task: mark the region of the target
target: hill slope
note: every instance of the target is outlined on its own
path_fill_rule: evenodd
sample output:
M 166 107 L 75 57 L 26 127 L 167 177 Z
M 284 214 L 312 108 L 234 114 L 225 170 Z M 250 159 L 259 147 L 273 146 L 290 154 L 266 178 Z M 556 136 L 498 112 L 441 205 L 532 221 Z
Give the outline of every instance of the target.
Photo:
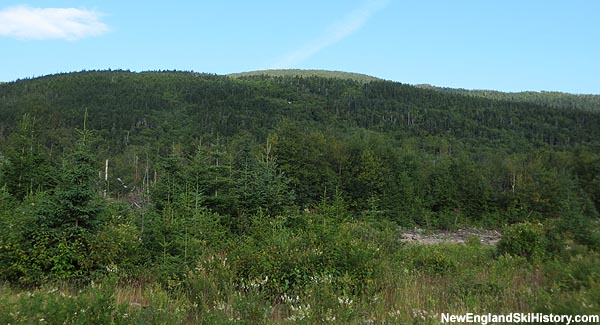
M 461 314 L 466 308 L 499 314 L 507 310 L 590 315 L 597 313 L 600 236 L 598 217 L 600 202 L 600 113 L 588 110 L 476 97 L 377 80 L 369 82 L 312 76 L 223 76 L 176 72 L 93 71 L 43 77 L 0 85 L 0 323 L 234 323 L 282 323 L 300 320 L 309 323 L 437 323 L 439 313 Z M 496 232 L 447 230 L 503 227 L 503 237 L 495 248 L 482 245 L 478 238 L 496 241 Z M 457 234 L 467 245 L 438 243 L 448 233 Z M 399 232 L 399 228 L 440 228 L 425 239 L 422 231 Z M 437 241 L 428 247 L 402 243 L 407 240 Z
M 381 79 L 371 76 L 363 74 L 339 71 L 319 70 L 290 69 L 273 69 L 271 70 L 261 70 L 237 73 L 230 74 L 228 75 L 235 78 L 239 77 L 252 76 L 263 76 L 286 77 L 294 77 L 298 76 L 305 77 L 320 77 L 324 78 L 347 79 L 362 82 L 367 82 L 381 80 Z
M 366 83 L 350 79 L 312 77 L 226 76 L 178 72 L 151 72 L 99 71 L 56 75 L 0 85 L 0 133 L 5 160 L 4 183 L 9 184 L 17 197 L 22 197 L 33 188 L 49 188 L 43 177 L 32 179 L 27 191 L 20 181 L 10 169 L 23 141 L 33 141 L 41 146 L 41 155 L 57 163 L 72 149 L 83 123 L 84 111 L 88 112 L 87 128 L 93 132 L 98 171 L 102 171 L 100 161 L 111 160 L 112 179 L 111 195 L 132 195 L 130 188 L 161 191 L 162 175 L 173 169 L 174 160 L 183 171 L 194 165 L 194 157 L 201 155 L 206 173 L 215 177 L 203 181 L 203 193 L 214 193 L 203 198 L 207 207 L 226 215 L 236 215 L 261 208 L 279 212 L 285 199 L 248 198 L 247 193 L 237 193 L 238 182 L 247 178 L 246 169 L 264 159 L 274 159 L 293 192 L 294 207 L 309 207 L 336 195 L 349 203 L 355 213 L 372 210 L 402 224 L 423 224 L 443 226 L 474 223 L 499 224 L 531 218 L 549 218 L 566 209 L 579 209 L 579 214 L 596 215 L 600 202 L 600 191 L 596 171 L 600 170 L 600 114 L 588 110 L 484 98 L 415 87 L 395 82 L 376 80 Z M 565 197 L 579 197 L 580 202 L 565 201 Z M 560 207 L 567 202 L 575 206 Z M 278 202 L 276 208 L 268 202 Z
M 552 107 L 573 108 L 597 111 L 600 111 L 600 95 L 586 94 L 573 94 L 558 92 L 535 92 L 531 91 L 521 92 L 502 92 L 490 90 L 472 90 L 438 87 L 427 85 L 417 85 L 417 87 L 428 89 L 432 89 L 444 92 L 459 94 L 468 96 L 479 97 L 498 100 L 523 102 L 550 106 Z
M 414 87 L 425 89 L 430 89 L 450 93 L 496 100 L 520 102 L 563 108 L 574 108 L 587 110 L 600 111 L 600 95 L 588 94 L 574 94 L 558 92 L 536 92 L 532 91 L 516 92 L 503 92 L 491 90 L 472 90 L 434 86 L 425 84 L 421 84 Z M 315 77 L 353 80 L 364 83 L 374 81 L 382 81 L 382 79 L 376 77 L 363 74 L 338 71 L 320 70 L 286 69 L 280 70 L 260 70 L 229 74 L 228 76 L 235 78 L 254 76 L 289 77 Z

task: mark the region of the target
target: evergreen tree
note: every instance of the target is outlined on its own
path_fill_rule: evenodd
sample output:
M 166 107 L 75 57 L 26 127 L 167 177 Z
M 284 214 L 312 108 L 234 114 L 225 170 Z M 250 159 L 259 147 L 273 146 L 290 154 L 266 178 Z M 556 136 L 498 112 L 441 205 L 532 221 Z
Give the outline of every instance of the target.
M 271 144 L 268 141 L 261 153 L 242 173 L 242 178 L 240 182 L 240 192 L 239 196 L 244 209 L 247 212 L 253 214 L 261 210 L 268 215 L 275 215 L 283 212 L 283 209 L 291 205 L 294 199 L 294 193 L 289 186 L 289 180 L 279 168 L 277 164 L 277 159 L 272 150 Z
M 12 134 L 4 145 L 5 150 L 0 153 L 0 186 L 6 186 L 6 188 L 17 200 L 23 200 L 25 196 L 31 194 L 35 191 L 44 190 L 50 188 L 55 182 L 52 171 L 53 165 L 45 151 L 37 141 L 37 137 L 35 127 L 35 120 L 26 113 L 22 119 L 16 132 Z
M 98 217 L 100 214 L 100 205 L 99 189 L 96 185 L 97 175 L 95 165 L 95 160 L 86 142 L 82 141 L 77 146 L 75 150 L 65 158 L 59 183 L 54 192 L 56 202 L 57 210 L 53 220 L 48 224 L 52 227 L 75 228 L 81 228 L 91 231 L 96 230 L 100 221 Z

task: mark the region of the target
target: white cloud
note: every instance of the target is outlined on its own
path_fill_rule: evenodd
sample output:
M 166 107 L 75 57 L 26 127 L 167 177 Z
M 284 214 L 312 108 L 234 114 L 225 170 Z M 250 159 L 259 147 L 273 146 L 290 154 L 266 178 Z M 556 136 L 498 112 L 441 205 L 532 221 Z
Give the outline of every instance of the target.
M 99 20 L 99 13 L 92 11 L 73 8 L 35 8 L 27 6 L 18 6 L 0 9 L 0 36 L 13 37 L 22 40 L 33 40 L 62 39 L 73 41 L 87 37 L 100 35 L 108 31 L 108 26 Z
M 291 68 L 314 55 L 324 49 L 346 38 L 364 26 L 371 17 L 388 5 L 389 0 L 368 0 L 363 6 L 349 13 L 342 19 L 333 24 L 319 36 L 304 46 L 286 55 L 271 66 L 272 69 L 282 69 Z

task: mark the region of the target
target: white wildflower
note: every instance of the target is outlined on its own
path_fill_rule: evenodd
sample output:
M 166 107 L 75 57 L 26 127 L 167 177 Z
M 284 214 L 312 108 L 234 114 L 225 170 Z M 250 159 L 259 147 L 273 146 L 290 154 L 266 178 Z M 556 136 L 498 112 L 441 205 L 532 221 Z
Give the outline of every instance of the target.
M 338 300 L 339 304 L 344 305 L 351 305 L 353 302 L 353 300 L 347 297 L 338 297 Z

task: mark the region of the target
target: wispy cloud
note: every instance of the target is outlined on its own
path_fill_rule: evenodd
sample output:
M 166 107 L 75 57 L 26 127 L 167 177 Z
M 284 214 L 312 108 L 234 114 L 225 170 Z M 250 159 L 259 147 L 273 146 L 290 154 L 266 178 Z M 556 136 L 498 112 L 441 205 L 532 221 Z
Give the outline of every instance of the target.
M 364 26 L 371 17 L 388 5 L 389 0 L 367 0 L 363 6 L 349 13 L 345 17 L 334 23 L 319 36 L 302 47 L 288 54 L 273 64 L 270 68 L 275 69 L 284 69 L 293 67 L 324 49 L 346 38 Z
M 72 41 L 92 36 L 96 36 L 107 32 L 109 29 L 107 25 L 100 21 L 100 14 L 94 11 L 71 8 L 35 8 L 27 6 L 17 6 L 3 9 L 0 10 L 0 36 L 13 37 L 22 40 L 33 40 L 62 39 Z

